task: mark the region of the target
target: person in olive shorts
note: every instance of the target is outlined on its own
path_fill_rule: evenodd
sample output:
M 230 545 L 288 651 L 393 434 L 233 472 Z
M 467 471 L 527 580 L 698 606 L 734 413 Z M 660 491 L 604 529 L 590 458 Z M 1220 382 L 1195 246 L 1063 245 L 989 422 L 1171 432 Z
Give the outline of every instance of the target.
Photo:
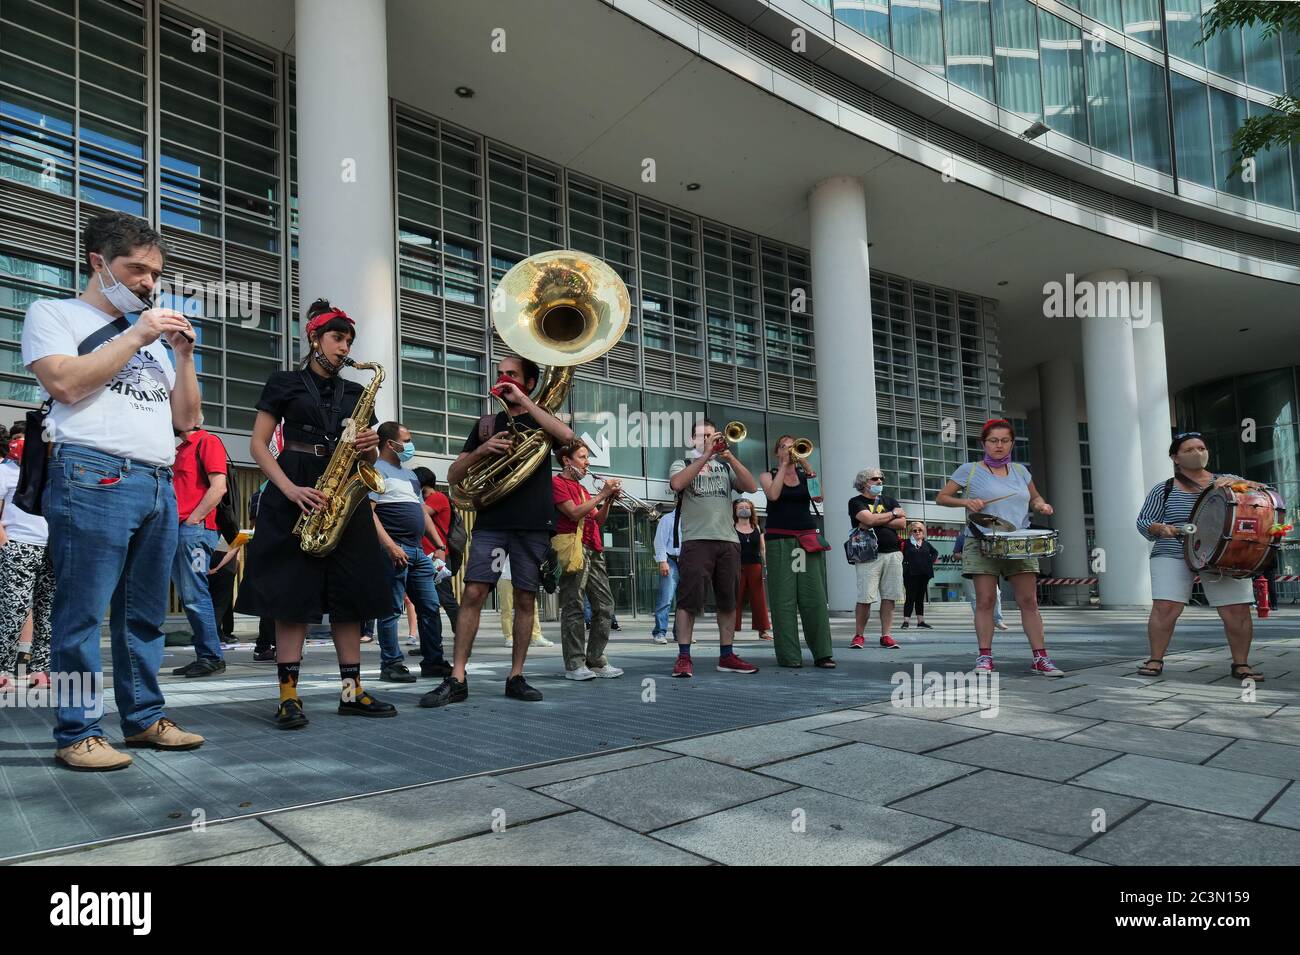
M 692 678 L 691 644 L 695 618 L 703 609 L 710 580 L 712 580 L 720 637 L 719 673 L 756 673 L 758 668 L 742 660 L 733 651 L 737 586 L 740 572 L 740 548 L 732 519 L 731 492 L 756 493 L 757 481 L 719 438 L 715 423 L 705 418 L 693 429 L 693 449 L 686 460 L 675 461 L 670 470 L 670 485 L 681 501 L 675 513 L 681 545 L 676 623 L 679 652 L 672 677 Z
M 986 422 L 980 434 L 984 452 L 982 460 L 960 465 L 936 497 L 936 504 L 992 515 L 1006 521 L 1018 529 L 1028 527 L 1030 511 L 1049 517 L 1054 510 L 1038 492 L 1026 467 L 1011 460 L 1015 437 L 1011 424 L 1002 418 Z M 1031 672 L 1048 677 L 1065 676 L 1046 653 L 1043 620 L 1038 609 L 1036 590 L 1039 563 L 1037 558 L 1010 558 L 985 556 L 974 538 L 968 537 L 963 549 L 962 566 L 963 576 L 973 576 L 977 601 L 975 616 L 978 646 L 975 671 L 991 672 L 995 669 L 992 654 L 995 595 L 1001 576 L 1010 580 L 1021 614 L 1022 625 L 1032 651 Z

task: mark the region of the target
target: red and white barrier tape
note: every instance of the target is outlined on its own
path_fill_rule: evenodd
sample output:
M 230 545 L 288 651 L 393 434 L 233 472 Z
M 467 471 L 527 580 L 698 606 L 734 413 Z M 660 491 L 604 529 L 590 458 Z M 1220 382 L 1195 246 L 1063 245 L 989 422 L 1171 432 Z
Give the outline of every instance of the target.
M 1056 585 L 1077 585 L 1094 584 L 1098 582 L 1098 577 L 1089 577 L 1085 578 L 1047 578 L 1037 581 L 1041 585 L 1047 586 Z M 1274 579 L 1278 582 L 1289 582 L 1300 581 L 1300 575 L 1293 574 L 1291 575 L 1279 575 Z M 1199 576 L 1194 580 L 1200 580 Z

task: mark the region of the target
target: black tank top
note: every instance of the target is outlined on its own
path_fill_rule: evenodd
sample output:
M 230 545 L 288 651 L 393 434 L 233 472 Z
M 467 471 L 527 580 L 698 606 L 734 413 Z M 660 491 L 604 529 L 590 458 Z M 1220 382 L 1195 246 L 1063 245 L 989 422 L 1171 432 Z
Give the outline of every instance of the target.
M 818 526 L 810 507 L 812 500 L 808 490 L 808 478 L 800 472 L 798 486 L 782 485 L 782 492 L 776 500 L 769 500 L 767 506 L 767 539 L 789 535 L 773 535 L 772 529 L 783 530 L 803 530 L 814 529 Z
M 737 531 L 737 536 L 740 543 L 742 564 L 761 564 L 760 537 L 760 531 L 756 528 L 746 534 Z

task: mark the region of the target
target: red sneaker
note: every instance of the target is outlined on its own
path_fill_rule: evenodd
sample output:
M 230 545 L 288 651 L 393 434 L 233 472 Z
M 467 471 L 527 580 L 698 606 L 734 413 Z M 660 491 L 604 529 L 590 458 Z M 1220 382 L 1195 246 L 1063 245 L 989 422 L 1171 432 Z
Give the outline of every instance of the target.
M 671 677 L 678 678 L 693 678 L 693 664 L 690 657 L 678 655 Z
M 740 658 L 739 656 L 732 653 L 731 655 L 719 658 L 717 669 L 720 672 L 750 674 L 758 672 L 758 668 Z
M 851 641 L 850 648 L 855 649 L 863 649 L 865 646 L 865 641 L 863 635 L 859 634 L 856 634 Z
M 880 639 L 880 646 L 883 648 L 897 648 L 900 646 L 890 635 L 883 635 Z

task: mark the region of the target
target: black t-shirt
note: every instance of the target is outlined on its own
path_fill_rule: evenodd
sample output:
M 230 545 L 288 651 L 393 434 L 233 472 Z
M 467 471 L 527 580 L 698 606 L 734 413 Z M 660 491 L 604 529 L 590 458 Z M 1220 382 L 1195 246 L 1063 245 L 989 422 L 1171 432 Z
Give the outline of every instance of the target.
M 862 509 L 874 514 L 887 512 L 899 506 L 899 502 L 892 497 L 881 495 L 872 500 L 863 495 L 857 495 L 849 501 L 848 511 L 852 528 L 859 527 L 856 516 Z M 874 527 L 880 553 L 890 553 L 899 551 L 901 547 L 898 533 L 895 529 L 882 525 Z
M 257 410 L 266 412 L 285 422 L 285 439 L 312 444 L 321 444 L 336 441 L 342 429 L 342 420 L 351 416 L 364 390 L 363 384 L 338 377 L 323 378 L 308 369 L 290 371 L 277 371 L 270 376 L 256 405 Z M 332 421 L 336 387 L 343 386 L 337 419 Z M 357 422 L 358 430 L 365 426 L 373 427 L 378 421 L 372 412 L 369 422 Z
M 526 531 L 548 531 L 554 534 L 556 510 L 553 497 L 551 469 L 548 462 L 542 462 L 518 488 L 492 505 L 477 511 L 475 529 Z M 477 421 L 463 447 L 462 452 L 473 452 L 484 442 L 479 438 Z M 515 426 L 521 429 L 539 428 L 537 423 L 529 413 L 514 417 Z M 506 412 L 500 411 L 496 416 L 492 434 L 510 431 Z

